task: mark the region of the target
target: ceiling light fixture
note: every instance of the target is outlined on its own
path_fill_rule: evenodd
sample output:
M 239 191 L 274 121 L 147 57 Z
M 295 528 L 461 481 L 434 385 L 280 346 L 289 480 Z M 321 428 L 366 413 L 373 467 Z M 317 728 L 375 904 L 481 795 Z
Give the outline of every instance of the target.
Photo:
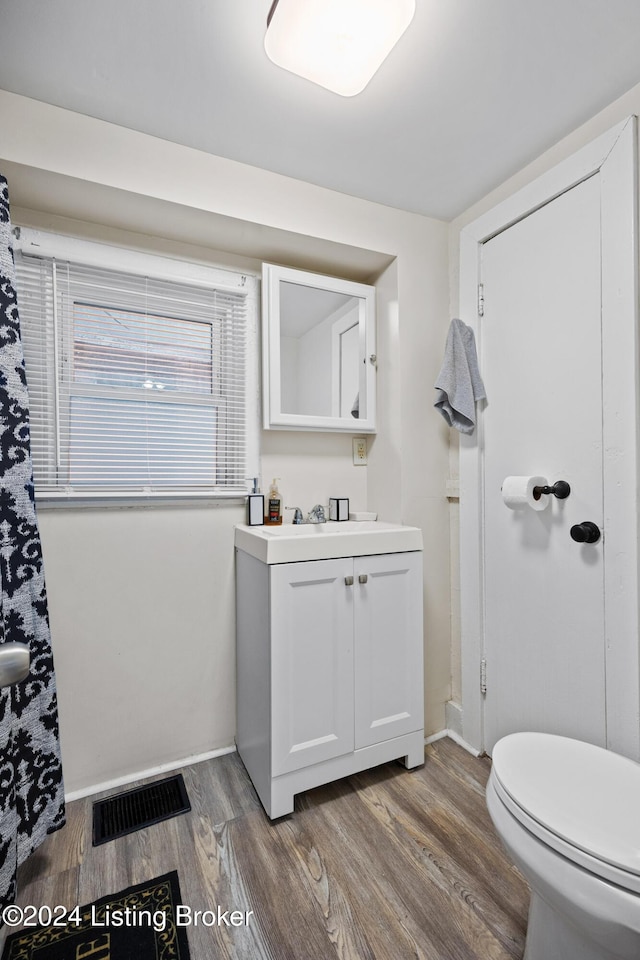
M 279 66 L 343 96 L 354 96 L 363 90 L 411 22 L 415 12 L 415 0 L 274 0 L 268 16 L 265 49 L 270 59 Z

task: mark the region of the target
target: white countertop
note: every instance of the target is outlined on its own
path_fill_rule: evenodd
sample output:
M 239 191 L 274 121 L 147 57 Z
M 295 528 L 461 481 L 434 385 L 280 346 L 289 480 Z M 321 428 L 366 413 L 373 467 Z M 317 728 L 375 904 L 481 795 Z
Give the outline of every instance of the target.
M 265 563 L 270 564 L 415 551 L 423 549 L 422 533 L 419 528 L 380 521 L 328 521 L 322 524 L 306 524 L 296 525 L 288 523 L 277 526 L 250 526 L 242 524 L 235 526 L 235 546 Z

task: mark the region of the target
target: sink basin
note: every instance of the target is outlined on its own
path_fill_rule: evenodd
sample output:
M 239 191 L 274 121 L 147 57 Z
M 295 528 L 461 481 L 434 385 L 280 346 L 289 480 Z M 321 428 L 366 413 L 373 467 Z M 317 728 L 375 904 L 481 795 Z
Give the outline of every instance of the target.
M 403 552 L 423 549 L 422 534 L 419 528 L 378 521 L 354 521 L 330 522 L 319 524 L 284 524 L 280 526 L 259 526 L 237 525 L 235 529 L 235 546 L 268 564 Z
M 310 524 L 285 524 L 278 526 L 266 526 L 262 529 L 268 535 L 282 537 L 294 537 L 309 536 L 313 534 L 331 534 L 342 535 L 353 532 L 363 533 L 367 531 L 378 530 L 385 525 L 377 521 L 347 521 L 335 522 L 329 521 L 324 523 Z

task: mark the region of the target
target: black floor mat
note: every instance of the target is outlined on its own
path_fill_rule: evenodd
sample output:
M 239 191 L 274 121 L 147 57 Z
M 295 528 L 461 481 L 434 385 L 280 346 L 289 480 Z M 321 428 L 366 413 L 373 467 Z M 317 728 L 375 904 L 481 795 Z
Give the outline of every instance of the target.
M 177 907 L 182 904 L 177 871 L 165 875 L 105 897 L 83 907 L 77 906 L 64 920 L 57 912 L 60 908 L 54 908 L 55 921 L 48 926 L 32 926 L 8 935 L 1 960 L 68 960 L 81 957 L 94 960 L 189 960 L 190 956 L 185 925 L 177 923 Z

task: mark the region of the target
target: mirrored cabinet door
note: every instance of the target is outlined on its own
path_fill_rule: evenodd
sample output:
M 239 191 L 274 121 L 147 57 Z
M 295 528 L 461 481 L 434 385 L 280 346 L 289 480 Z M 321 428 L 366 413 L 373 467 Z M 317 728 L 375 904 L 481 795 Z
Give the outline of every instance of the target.
M 268 264 L 263 264 L 263 390 L 264 426 L 268 429 L 334 430 L 354 433 L 375 432 L 375 288 L 364 284 Z

